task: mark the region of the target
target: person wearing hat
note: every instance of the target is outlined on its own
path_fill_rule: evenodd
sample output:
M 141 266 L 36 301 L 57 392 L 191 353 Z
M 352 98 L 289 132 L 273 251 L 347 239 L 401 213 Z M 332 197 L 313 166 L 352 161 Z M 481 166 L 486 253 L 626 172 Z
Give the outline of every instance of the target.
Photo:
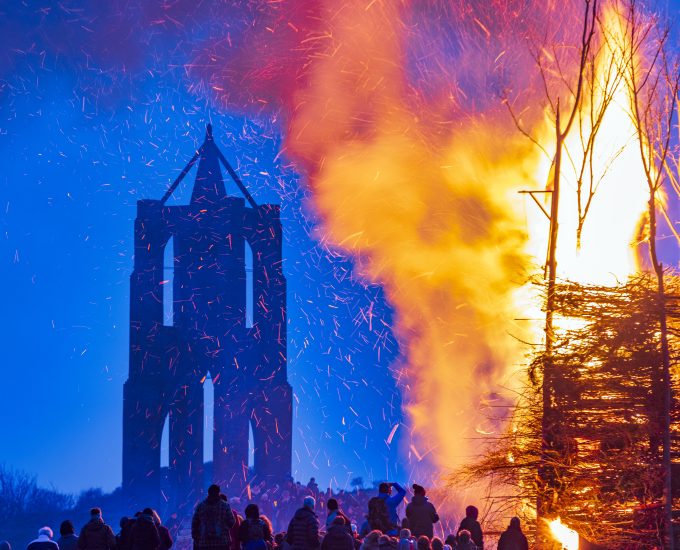
M 409 524 L 412 535 L 417 538 L 424 535 L 431 539 L 433 538 L 433 525 L 439 521 L 439 517 L 434 506 L 426 496 L 426 490 L 421 486 L 417 484 L 413 484 L 414 497 L 406 508 L 406 516 L 409 520 Z
M 512 517 L 508 528 L 502 533 L 497 546 L 498 550 L 528 550 L 529 547 L 527 538 L 521 530 L 520 521 L 518 517 Z
M 286 534 L 286 540 L 293 550 L 314 550 L 320 546 L 319 527 L 319 521 L 314 511 L 316 501 L 313 497 L 309 496 L 304 498 L 303 504 L 302 508 L 298 509 L 289 524 Z
M 92 508 L 90 511 L 90 521 L 82 527 L 78 540 L 78 546 L 79 550 L 116 550 L 116 540 L 112 528 L 103 521 L 101 508 Z
M 195 550 L 230 550 L 231 544 L 230 531 L 236 521 L 228 501 L 220 499 L 220 486 L 212 484 L 208 489 L 208 497 L 196 507 L 192 520 L 191 531 Z

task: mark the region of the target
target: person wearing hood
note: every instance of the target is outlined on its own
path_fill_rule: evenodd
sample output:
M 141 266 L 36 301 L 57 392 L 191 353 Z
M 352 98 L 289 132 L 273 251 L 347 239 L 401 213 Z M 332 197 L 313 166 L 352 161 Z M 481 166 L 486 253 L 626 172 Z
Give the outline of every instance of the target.
M 132 550 L 160 550 L 161 540 L 157 526 L 154 520 L 153 511 L 151 508 L 146 508 L 138 515 L 131 532 L 130 545 Z
M 433 538 L 433 525 L 439 521 L 439 517 L 433 504 L 429 502 L 424 488 L 417 484 L 413 484 L 414 497 L 406 508 L 406 514 L 412 534 L 417 538 L 424 535 L 431 539 Z
M 379 492 L 378 497 L 384 500 L 387 507 L 390 522 L 393 526 L 393 528 L 384 533 L 387 534 L 396 536 L 398 533 L 398 527 L 400 526 L 400 522 L 397 509 L 403 501 L 407 491 L 396 482 L 388 483 L 383 482 L 379 486 Z M 397 494 L 392 494 L 394 488 Z
M 470 505 L 466 507 L 466 517 L 461 522 L 457 534 L 458 535 L 463 529 L 469 532 L 472 542 L 481 550 L 483 550 L 483 533 L 478 518 L 479 512 L 476 506 Z
M 52 540 L 53 534 L 53 530 L 49 527 L 46 526 L 39 529 L 38 534 L 38 538 L 34 540 L 28 545 L 27 550 L 59 550 L 58 543 Z
M 114 533 L 110 526 L 105 523 L 102 517 L 102 512 L 100 508 L 93 508 L 90 512 L 91 520 L 82 527 L 78 540 L 78 546 L 79 550 L 116 550 L 116 541 Z
M 230 530 L 236 522 L 235 517 L 227 500 L 222 500 L 220 496 L 220 487 L 214 484 L 209 487 L 207 498 L 197 506 L 193 516 L 191 530 L 195 550 L 230 550 L 231 544 Z
M 529 547 L 527 538 L 522 532 L 519 518 L 513 517 L 510 521 L 508 528 L 502 533 L 497 546 L 498 550 L 528 550 Z
M 303 500 L 303 507 L 297 510 L 294 516 L 291 520 L 287 529 L 286 540 L 293 550 L 311 550 L 320 547 L 319 528 L 319 520 L 314 512 L 315 500 L 313 497 L 309 496 Z

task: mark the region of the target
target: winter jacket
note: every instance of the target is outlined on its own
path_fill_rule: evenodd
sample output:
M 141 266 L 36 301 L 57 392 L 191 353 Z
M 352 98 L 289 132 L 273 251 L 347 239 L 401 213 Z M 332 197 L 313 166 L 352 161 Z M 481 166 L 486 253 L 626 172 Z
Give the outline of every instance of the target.
M 78 536 L 74 534 L 66 535 L 60 537 L 57 542 L 60 550 L 78 550 Z
M 269 525 L 261 519 L 246 518 L 241 524 L 239 528 L 238 538 L 242 546 L 243 550 L 266 550 L 269 546 L 273 544 L 273 537 Z
M 28 545 L 27 550 L 59 550 L 58 544 L 46 535 L 41 535 L 33 541 Z
M 409 521 L 409 525 L 412 535 L 417 537 L 424 535 L 431 539 L 433 538 L 433 524 L 439 522 L 439 517 L 433 504 L 429 502 L 428 498 L 420 494 L 416 494 L 406 508 L 406 516 Z
M 399 527 L 400 523 L 397 511 L 398 506 L 402 503 L 406 493 L 405 489 L 397 483 L 393 483 L 392 487 L 397 493 L 389 496 L 387 493 L 379 493 L 378 497 L 384 499 L 387 506 L 390 521 L 394 525 Z M 398 529 L 395 526 L 394 533 L 395 535 Z M 391 530 L 389 534 L 393 534 Z
M 510 526 L 507 530 L 502 533 L 497 546 L 498 550 L 528 550 L 529 547 L 527 539 L 519 527 Z
M 111 528 L 100 518 L 95 518 L 86 523 L 81 530 L 78 540 L 78 548 L 81 550 L 115 550 L 116 546 L 115 536 Z
M 467 530 L 470 532 L 472 541 L 480 550 L 483 549 L 483 535 L 480 523 L 476 520 L 470 517 L 465 517 L 461 522 L 460 526 L 457 532 L 458 533 L 462 530 Z
M 158 529 L 152 516 L 148 515 L 139 515 L 132 528 L 130 542 L 131 550 L 159 550 L 161 544 L 161 540 Z
M 222 550 L 229 550 L 231 538 L 230 537 L 230 529 L 235 523 L 235 518 L 230 506 L 226 501 L 222 501 L 219 497 L 215 498 L 209 497 L 197 506 L 193 516 L 191 529 L 195 547 L 198 550 L 205 548 L 219 548 Z
M 160 539 L 160 543 L 159 550 L 170 550 L 174 543 L 174 541 L 167 527 L 161 524 L 156 524 L 156 525 Z
M 354 550 L 354 539 L 347 531 L 345 524 L 333 524 L 328 529 L 327 533 L 324 538 L 321 546 L 321 550 Z
M 319 522 L 315 513 L 306 506 L 297 510 L 294 516 L 291 520 L 287 529 L 286 540 L 291 546 L 293 550 L 308 550 L 320 547 L 319 530 Z

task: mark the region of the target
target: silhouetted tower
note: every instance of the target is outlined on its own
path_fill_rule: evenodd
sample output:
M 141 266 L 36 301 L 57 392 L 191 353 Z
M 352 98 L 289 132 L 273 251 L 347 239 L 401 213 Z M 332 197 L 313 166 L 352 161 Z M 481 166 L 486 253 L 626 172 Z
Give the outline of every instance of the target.
M 161 434 L 167 417 L 169 421 L 169 494 L 165 495 L 174 511 L 195 504 L 205 486 L 214 481 L 233 490 L 242 488 L 248 477 L 249 424 L 253 431 L 254 467 L 258 479 L 283 480 L 291 475 L 292 390 L 287 381 L 286 344 L 286 282 L 282 270 L 282 234 L 278 205 L 257 205 L 215 144 L 210 124 L 203 144 L 161 200 L 138 200 L 135 224 L 134 270 L 131 276 L 129 377 L 124 387 L 123 488 L 132 510 L 160 502 Z M 214 385 L 213 480 L 203 480 L 204 380 L 210 374 Z M 165 202 L 198 159 L 198 170 L 189 206 L 165 206 Z M 164 250 L 171 238 L 174 248 L 173 268 L 171 322 L 164 322 Z M 252 327 L 246 320 L 246 246 L 252 251 Z M 226 195 L 219 162 L 223 164 L 248 200 Z

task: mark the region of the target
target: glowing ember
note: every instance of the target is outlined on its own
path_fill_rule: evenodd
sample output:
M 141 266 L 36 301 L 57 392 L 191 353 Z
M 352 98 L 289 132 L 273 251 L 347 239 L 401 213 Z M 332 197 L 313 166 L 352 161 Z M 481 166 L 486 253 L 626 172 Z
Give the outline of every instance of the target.
M 556 541 L 560 543 L 563 550 L 579 550 L 579 537 L 578 533 L 561 522 L 560 518 L 547 522 L 550 528 L 552 534 Z

